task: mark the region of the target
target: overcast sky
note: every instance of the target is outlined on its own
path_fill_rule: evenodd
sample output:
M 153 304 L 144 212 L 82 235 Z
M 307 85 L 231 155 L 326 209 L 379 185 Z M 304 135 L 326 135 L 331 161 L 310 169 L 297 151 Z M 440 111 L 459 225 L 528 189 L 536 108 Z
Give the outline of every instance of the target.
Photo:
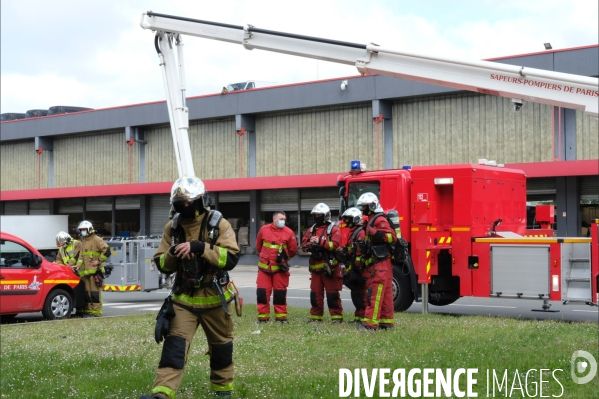
M 318 1 L 224 0 L 214 1 L 192 0 L 147 1 L 135 0 L 1 0 L 1 112 L 24 112 L 31 109 L 46 109 L 55 105 L 85 106 L 94 109 L 156 101 L 165 99 L 162 77 L 153 43 L 153 34 L 139 26 L 141 13 L 150 10 L 155 12 L 238 25 L 252 24 L 256 27 L 366 44 L 372 42 L 388 47 L 470 59 L 480 59 L 544 51 L 543 43 L 550 42 L 557 49 L 595 44 L 598 40 L 598 0 L 369 0 Z M 356 68 L 256 50 L 248 51 L 237 45 L 190 37 L 184 37 L 188 97 L 216 93 L 227 83 L 249 80 L 267 81 L 282 84 L 358 75 Z

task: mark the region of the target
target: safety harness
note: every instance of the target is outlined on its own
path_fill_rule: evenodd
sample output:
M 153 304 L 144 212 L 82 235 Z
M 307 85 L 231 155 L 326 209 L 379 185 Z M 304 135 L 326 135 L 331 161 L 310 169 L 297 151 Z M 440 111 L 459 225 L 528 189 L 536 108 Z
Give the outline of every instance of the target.
M 320 272 L 324 271 L 328 276 L 332 276 L 332 270 L 338 263 L 338 262 L 333 253 L 324 250 L 324 247 L 321 253 L 312 253 L 312 258 L 316 260 L 326 260 L 326 262 L 312 265 L 310 267 L 311 271 Z M 325 235 L 325 231 L 327 237 L 330 243 L 332 236 L 332 229 L 336 226 L 335 223 L 330 222 L 327 227 L 327 228 L 323 230 L 323 234 L 318 238 L 320 243 Z M 315 224 L 310 227 L 310 237 L 314 236 L 314 232 L 318 226 Z

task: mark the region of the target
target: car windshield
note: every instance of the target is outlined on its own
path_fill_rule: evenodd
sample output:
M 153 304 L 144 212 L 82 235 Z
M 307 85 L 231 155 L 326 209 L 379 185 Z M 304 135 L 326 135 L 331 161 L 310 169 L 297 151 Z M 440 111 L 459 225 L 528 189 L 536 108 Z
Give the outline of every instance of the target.
M 380 199 L 380 181 L 374 181 L 372 182 L 359 182 L 349 183 L 347 207 L 355 207 L 360 196 L 366 192 L 370 192 L 374 194 Z
M 246 82 L 243 82 L 239 83 L 233 83 L 228 85 L 227 88 L 228 91 L 235 91 L 244 89 Z

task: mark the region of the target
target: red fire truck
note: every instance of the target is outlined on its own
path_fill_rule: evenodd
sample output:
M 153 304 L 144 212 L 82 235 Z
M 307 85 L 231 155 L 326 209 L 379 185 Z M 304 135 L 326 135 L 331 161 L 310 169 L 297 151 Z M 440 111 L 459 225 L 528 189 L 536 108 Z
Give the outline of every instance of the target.
M 362 192 L 374 192 L 384 208 L 397 210 L 400 216 L 402 233 L 409 244 L 409 261 L 396 265 L 394 273 L 395 308 L 399 311 L 407 309 L 415 300 L 422 300 L 424 304 L 447 305 L 464 296 L 527 298 L 543 300 L 543 309 L 548 310 L 550 300 L 593 304 L 599 301 L 597 294 L 598 261 L 597 224 L 593 225 L 593 240 L 582 238 L 555 238 L 548 227 L 553 220 L 552 208 L 537 209 L 537 221 L 542 221 L 545 229 L 532 231 L 526 229 L 526 181 L 523 171 L 502 168 L 491 163 L 407 168 L 402 170 L 362 171 L 359 161 L 355 163 L 350 174 L 338 178 L 344 206 L 353 206 Z M 520 111 L 526 100 L 583 111 L 594 118 L 598 117 L 599 80 L 595 78 L 485 61 L 456 59 L 429 54 L 420 54 L 373 44 L 361 44 L 262 29 L 251 25 L 239 26 L 151 12 L 141 14 L 140 26 L 155 33 L 154 43 L 163 73 L 179 175 L 195 175 L 188 137 L 189 116 L 185 101 L 185 79 L 182 35 L 240 44 L 245 48 L 276 52 L 355 66 L 361 74 L 380 74 L 493 95 L 511 98 L 516 112 Z
M 543 229 L 527 230 L 526 215 L 526 178 L 523 171 L 505 168 L 482 159 L 480 164 L 443 165 L 374 171 L 366 171 L 359 161 L 353 161 L 350 173 L 340 176 L 338 181 L 343 209 L 354 206 L 362 193 L 371 192 L 377 195 L 384 210 L 398 210 L 402 236 L 409 244 L 409 258 L 394 265 L 394 299 L 396 312 L 406 310 L 415 300 L 439 306 L 450 304 L 463 296 L 517 298 L 543 300 L 543 310 L 549 310 L 549 301 L 594 304 L 598 302 L 597 290 L 599 275 L 599 248 L 597 223 L 593 224 L 592 238 L 556 238 L 550 227 L 553 220 L 553 206 L 537 206 L 537 220 Z

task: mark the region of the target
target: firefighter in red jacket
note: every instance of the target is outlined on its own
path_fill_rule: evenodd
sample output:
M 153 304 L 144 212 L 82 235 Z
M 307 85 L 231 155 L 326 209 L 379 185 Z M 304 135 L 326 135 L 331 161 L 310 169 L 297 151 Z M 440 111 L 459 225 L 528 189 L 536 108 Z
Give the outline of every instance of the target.
M 375 194 L 369 192 L 361 195 L 356 204 L 368 218 L 364 225 L 369 254 L 364 263 L 371 273 L 366 285 L 366 293 L 365 297 L 366 307 L 363 322 L 359 329 L 391 329 L 394 324 L 394 314 L 392 284 L 393 274 L 390 245 L 397 243 L 397 235 L 384 216 L 383 211 Z
M 324 293 L 326 293 L 328 307 L 333 323 L 341 323 L 343 319 L 341 298 L 339 293 L 342 288 L 343 282 L 338 260 L 334 258 L 334 252 L 341 245 L 341 235 L 339 229 L 331 220 L 331 213 L 329 207 L 323 203 L 318 203 L 311 212 L 314 217 L 315 223 L 305 234 L 302 240 L 302 250 L 311 253 L 309 261 L 309 270 L 311 274 L 310 293 L 311 308 L 309 322 L 322 322 L 324 311 Z
M 362 226 L 362 212 L 357 208 L 351 207 L 344 212 L 341 218 L 344 224 L 349 230 L 348 238 L 346 245 L 337 250 L 338 260 L 346 265 L 343 278 L 345 286 L 351 290 L 351 298 L 355 308 L 354 317 L 354 323 L 362 323 L 364 317 L 365 305 L 364 299 L 365 291 L 365 284 L 370 274 L 370 270 L 364 268 L 361 249 L 358 243 L 364 243 L 365 239 L 365 233 Z
M 297 254 L 297 238 L 291 229 L 285 226 L 286 214 L 282 211 L 275 211 L 273 215 L 273 223 L 263 226 L 258 233 L 256 240 L 256 251 L 259 255 L 257 283 L 257 300 L 258 322 L 268 322 L 270 318 L 270 297 L 272 292 L 276 322 L 288 323 L 286 297 L 290 274 L 289 270 L 288 261 Z

